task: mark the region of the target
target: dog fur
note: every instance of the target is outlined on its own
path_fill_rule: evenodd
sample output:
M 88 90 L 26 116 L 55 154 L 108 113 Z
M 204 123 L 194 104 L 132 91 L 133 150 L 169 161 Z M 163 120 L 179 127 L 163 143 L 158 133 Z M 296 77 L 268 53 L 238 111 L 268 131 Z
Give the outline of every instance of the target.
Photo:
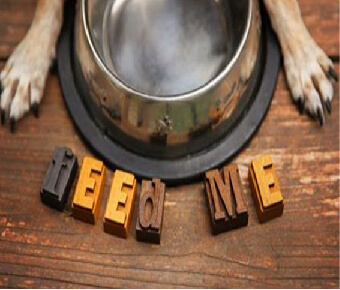
M 56 54 L 56 46 L 62 25 L 64 0 L 39 0 L 32 24 L 26 36 L 16 48 L 8 60 L 0 76 L 2 90 L 1 97 L 1 121 L 3 125 L 9 117 L 11 130 L 15 131 L 17 121 L 31 110 L 38 117 L 39 105 L 43 96 L 46 81 L 51 65 Z M 328 112 L 331 113 L 331 104 L 333 96 L 333 80 L 337 81 L 338 77 L 332 62 L 312 38 L 303 22 L 297 0 L 263 0 L 270 16 L 273 28 L 277 34 L 282 50 L 284 61 L 284 69 L 293 100 L 298 106 L 301 113 L 306 112 L 319 121 L 321 126 L 324 124 L 324 115 L 323 104 Z

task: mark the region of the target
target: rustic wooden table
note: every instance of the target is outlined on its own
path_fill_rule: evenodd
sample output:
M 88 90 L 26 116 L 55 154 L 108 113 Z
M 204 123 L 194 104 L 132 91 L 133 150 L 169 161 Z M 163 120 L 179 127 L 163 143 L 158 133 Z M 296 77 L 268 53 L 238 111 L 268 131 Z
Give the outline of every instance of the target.
M 239 165 L 250 215 L 248 227 L 218 236 L 211 236 L 208 215 L 201 184 L 195 184 L 169 189 L 166 197 L 161 247 L 136 242 L 134 229 L 136 220 L 134 216 L 129 238 L 125 241 L 103 233 L 101 221 L 95 227 L 75 220 L 67 213 L 60 214 L 43 205 L 40 200 L 39 189 L 54 148 L 59 145 L 66 145 L 73 149 L 80 159 L 89 153 L 77 134 L 67 113 L 62 99 L 57 76 L 53 74 L 49 78 L 39 120 L 30 115 L 20 122 L 16 135 L 10 134 L 8 127 L 0 128 L 0 287 L 241 287 L 339 287 L 339 99 L 338 88 L 333 103 L 333 114 L 326 117 L 326 125 L 322 128 L 305 116 L 301 116 L 293 105 L 282 72 L 270 111 L 259 132 L 249 145 L 235 160 Z M 262 225 L 258 221 L 247 181 L 247 166 L 253 157 L 268 153 L 272 154 L 280 181 L 285 202 L 285 211 L 282 217 Z M 335 62 L 339 71 L 339 2 L 332 0 L 300 0 L 303 16 L 312 34 Z M 33 15 L 36 0 L 0 0 L 0 68 L 2 68 L 12 50 L 26 32 Z M 102 217 L 111 179 L 110 172 L 101 211 Z

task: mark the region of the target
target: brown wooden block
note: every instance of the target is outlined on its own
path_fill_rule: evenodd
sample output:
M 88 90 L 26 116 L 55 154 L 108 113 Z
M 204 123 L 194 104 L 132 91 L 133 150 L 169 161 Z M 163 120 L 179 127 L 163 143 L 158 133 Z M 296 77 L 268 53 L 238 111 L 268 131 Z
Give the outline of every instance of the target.
M 77 219 L 81 220 L 88 223 L 95 224 L 99 214 L 102 196 L 105 183 L 106 174 L 106 170 L 104 164 L 100 161 L 90 157 L 84 157 L 83 162 L 73 200 L 72 207 L 73 216 Z
M 256 207 L 259 220 L 261 223 L 282 215 L 284 206 L 282 195 L 280 189 L 278 180 L 277 175 L 273 166 L 272 157 L 269 155 L 267 155 L 256 159 L 251 162 L 248 175 L 253 197 Z
M 55 150 L 47 172 L 42 185 L 40 194 L 41 196 L 41 200 L 46 204 L 58 210 L 63 211 L 69 195 L 71 188 L 76 176 L 78 165 L 76 156 L 73 153 L 71 149 L 67 148 L 56 148 Z
M 163 217 L 164 206 L 165 192 L 165 184 L 158 179 L 153 179 L 153 181 L 142 180 L 142 187 L 140 196 L 139 209 L 136 227 L 136 237 L 138 241 L 147 242 L 149 243 L 160 244 L 161 232 Z
M 242 191 L 242 186 L 239 174 L 238 166 L 236 164 L 232 164 L 222 169 L 221 173 L 217 170 L 213 170 L 206 173 L 205 185 L 207 202 L 212 226 L 212 233 L 217 234 L 248 225 L 248 213 L 247 208 Z
M 133 211 L 133 207 L 136 194 L 137 187 L 137 183 L 134 175 L 122 171 L 116 170 L 114 174 L 109 196 L 104 217 L 104 231 L 111 234 L 124 238 L 127 238 L 131 222 Z

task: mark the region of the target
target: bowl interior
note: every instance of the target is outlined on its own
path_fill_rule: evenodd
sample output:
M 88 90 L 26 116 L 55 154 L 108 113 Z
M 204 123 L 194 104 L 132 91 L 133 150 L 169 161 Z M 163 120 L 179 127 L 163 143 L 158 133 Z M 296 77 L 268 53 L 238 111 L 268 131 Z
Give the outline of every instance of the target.
M 134 90 L 148 95 L 165 97 L 185 94 L 200 88 L 216 77 L 228 64 L 235 55 L 246 30 L 249 12 L 249 0 L 222 0 L 218 1 L 210 0 L 92 0 L 86 2 L 88 27 L 92 41 L 99 57 L 113 75 Z

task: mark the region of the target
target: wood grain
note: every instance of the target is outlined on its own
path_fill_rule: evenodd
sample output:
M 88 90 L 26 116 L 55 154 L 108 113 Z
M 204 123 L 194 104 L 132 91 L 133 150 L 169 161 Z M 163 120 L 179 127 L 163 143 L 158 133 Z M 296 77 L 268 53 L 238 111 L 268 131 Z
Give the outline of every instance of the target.
M 0 128 L 0 287 L 54 287 L 58 288 L 71 287 L 177 287 L 326 287 L 339 288 L 339 97 L 338 89 L 333 102 L 333 114 L 326 117 L 326 124 L 322 129 L 306 116 L 301 116 L 293 105 L 284 79 L 281 73 L 270 111 L 256 136 L 242 153 L 234 160 L 239 166 L 249 217 L 249 227 L 217 236 L 211 236 L 209 219 L 203 191 L 202 183 L 167 189 L 165 204 L 161 247 L 137 242 L 133 233 L 125 240 L 104 234 L 101 222 L 93 226 L 72 219 L 70 212 L 70 204 L 67 205 L 68 212 L 61 214 L 43 205 L 40 200 L 39 190 L 55 146 L 68 146 L 82 160 L 83 156 L 90 154 L 78 136 L 66 111 L 61 95 L 57 78 L 54 74 L 49 77 L 39 121 L 30 115 L 18 124 L 18 132 L 14 135 L 10 134 L 8 126 Z M 285 204 L 285 212 L 282 217 L 262 225 L 258 222 L 247 178 L 248 166 L 251 160 L 263 154 L 272 154 Z M 33 10 L 34 0 L 0 0 L 0 56 L 6 57 L 23 34 Z M 331 9 L 336 1 L 301 0 L 302 10 L 314 35 L 331 54 L 339 54 L 332 44 L 338 42 L 338 8 Z M 106 183 L 99 219 L 103 217 L 112 177 L 110 170 Z M 319 27 L 328 27 L 325 37 Z M 131 226 L 135 228 L 137 215 L 135 213 Z
M 303 17 L 307 26 L 315 39 L 321 46 L 325 50 L 328 55 L 338 57 L 339 53 L 339 1 L 335 0 L 299 0 Z M 0 0 L 0 59 L 5 60 L 13 50 L 18 42 L 23 38 L 29 27 L 34 14 L 34 11 L 37 0 Z
M 298 0 L 300 5 L 303 18 L 307 27 L 318 44 L 324 49 L 327 54 L 333 58 L 338 59 L 339 55 L 339 1 L 335 0 Z

